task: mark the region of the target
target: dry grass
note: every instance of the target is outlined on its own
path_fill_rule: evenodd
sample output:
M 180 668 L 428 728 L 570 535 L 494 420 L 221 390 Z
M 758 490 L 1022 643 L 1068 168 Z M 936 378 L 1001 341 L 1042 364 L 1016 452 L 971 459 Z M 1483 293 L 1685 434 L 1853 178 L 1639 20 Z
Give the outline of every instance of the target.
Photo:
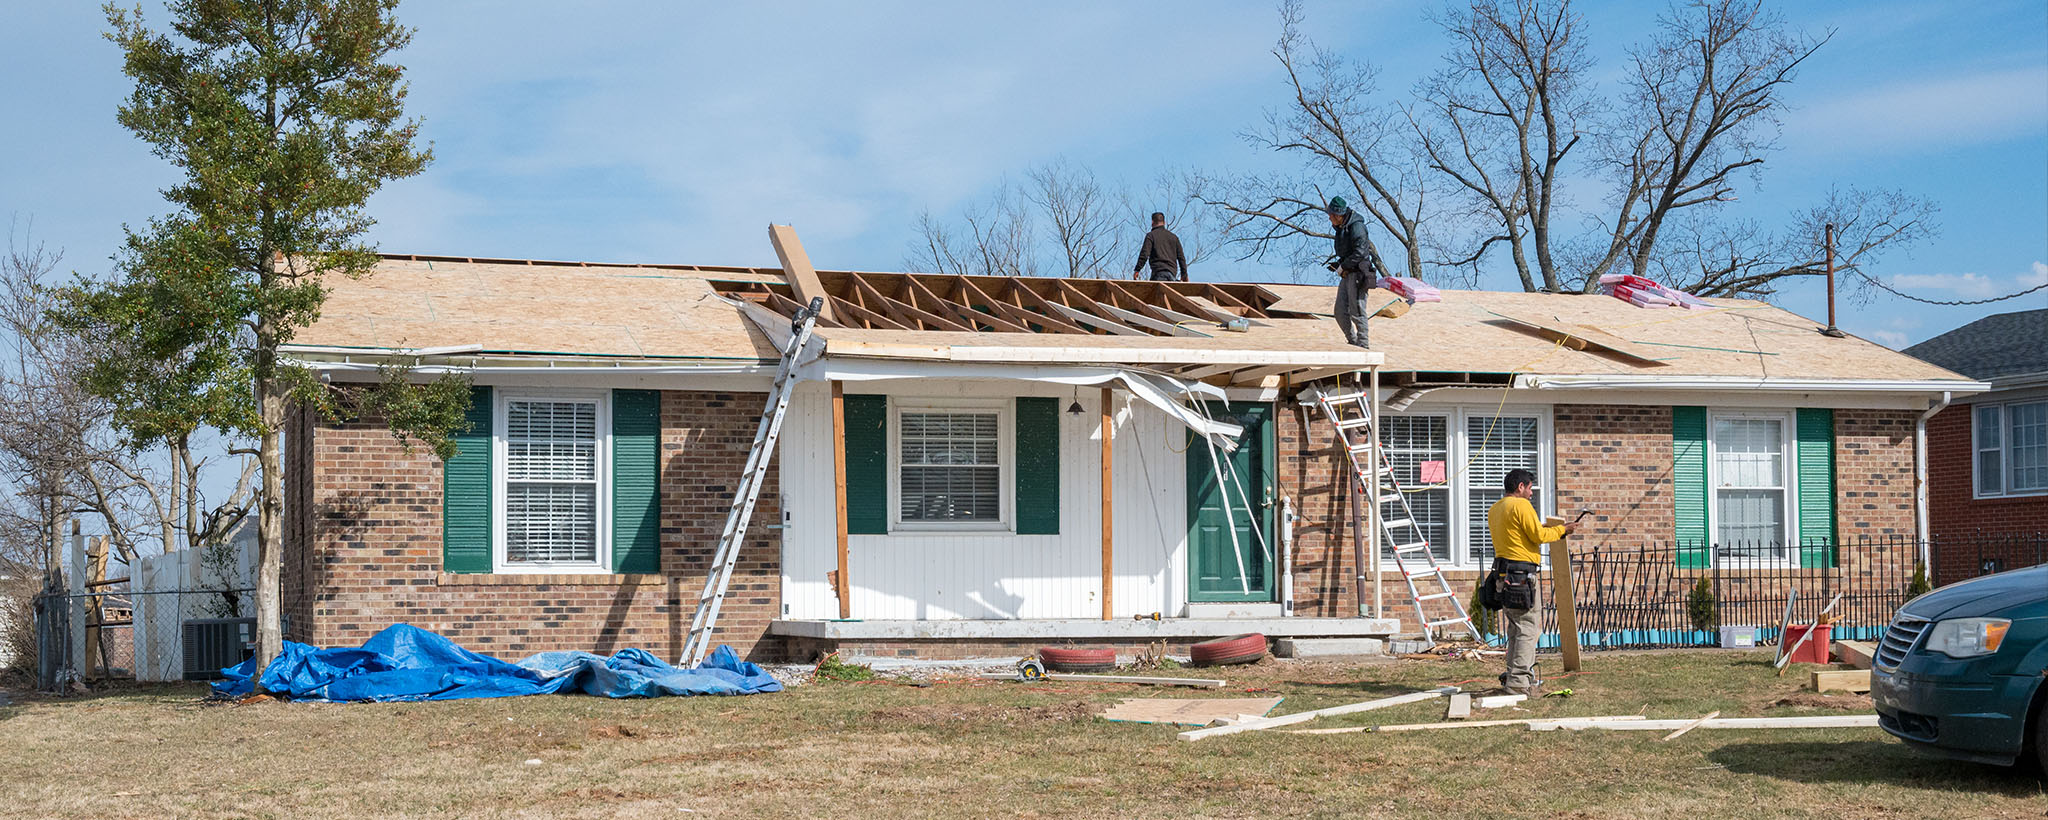
M 562 696 L 414 704 L 204 704 L 196 687 L 139 688 L 59 701 L 21 696 L 0 709 L 0 815 L 27 817 L 888 817 L 1426 817 L 1431 818 L 2044 817 L 2048 800 L 2037 777 L 1920 756 L 1875 730 L 1698 731 L 1666 744 L 1654 733 L 1532 733 L 1517 728 L 1319 736 L 1249 733 L 1184 744 L 1171 727 L 1106 722 L 1091 715 L 1123 697 L 1178 695 L 1124 685 L 958 681 L 920 687 L 880 682 L 813 684 L 780 694 L 736 699 L 607 700 Z M 1638 713 L 1650 716 L 1825 714 L 1858 701 L 1798 695 L 1799 673 L 1780 678 L 1755 654 L 1674 653 L 1592 656 L 1588 674 L 1554 682 L 1577 693 L 1486 718 Z M 1233 685 L 1212 696 L 1282 695 L 1281 714 L 1485 676 L 1477 663 L 1405 661 L 1372 665 L 1272 663 L 1227 671 Z M 1438 720 L 1440 701 L 1313 723 L 1317 727 Z

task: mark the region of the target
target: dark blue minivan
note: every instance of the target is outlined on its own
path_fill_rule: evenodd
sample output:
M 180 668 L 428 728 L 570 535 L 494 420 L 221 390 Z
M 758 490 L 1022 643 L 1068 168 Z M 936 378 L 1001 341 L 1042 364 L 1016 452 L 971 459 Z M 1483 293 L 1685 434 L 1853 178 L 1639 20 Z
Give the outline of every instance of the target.
M 1883 729 L 1912 745 L 1948 757 L 2011 766 L 2031 754 L 2048 775 L 2048 684 L 2048 564 L 1979 578 L 1940 588 L 1907 602 L 1899 609 L 1878 647 L 1872 669 L 1871 692 Z

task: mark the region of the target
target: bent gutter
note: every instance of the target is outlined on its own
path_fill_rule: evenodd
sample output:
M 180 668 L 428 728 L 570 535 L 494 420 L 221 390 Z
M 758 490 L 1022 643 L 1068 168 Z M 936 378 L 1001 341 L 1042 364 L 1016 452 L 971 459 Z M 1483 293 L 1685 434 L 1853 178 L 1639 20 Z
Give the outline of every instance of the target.
M 1876 392 L 1975 393 L 1990 389 L 1987 382 L 1967 380 L 1857 380 L 1783 379 L 1743 377 L 1687 376 L 1662 377 L 1637 375 L 1540 375 L 1527 374 L 1515 376 L 1513 387 L 1520 389 L 1628 389 L 1717 390 L 1741 389 L 1796 392 Z
M 1915 518 L 1918 559 L 1924 572 L 1931 576 L 1934 572 L 1931 566 L 1931 525 L 1929 519 L 1929 504 L 1927 440 L 1927 424 L 1931 417 L 1950 405 L 1953 394 L 1945 391 L 1938 402 L 1932 402 L 1930 408 L 1918 416 L 1915 429 L 1915 474 L 1914 478 L 1916 514 Z

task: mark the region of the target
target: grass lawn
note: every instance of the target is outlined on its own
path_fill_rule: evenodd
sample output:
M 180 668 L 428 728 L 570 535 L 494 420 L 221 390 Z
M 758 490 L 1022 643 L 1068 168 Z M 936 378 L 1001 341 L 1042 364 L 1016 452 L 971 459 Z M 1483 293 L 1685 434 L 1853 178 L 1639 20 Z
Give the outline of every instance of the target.
M 406 704 L 207 704 L 197 686 L 142 687 L 62 700 L 17 694 L 0 711 L 0 817 L 580 816 L 595 817 L 1142 817 L 1708 818 L 1713 817 L 2048 817 L 2048 787 L 2036 776 L 1919 755 L 1877 730 L 1699 730 L 1667 743 L 1658 732 L 1531 732 L 1515 727 L 1387 734 L 1300 735 L 1266 731 L 1182 743 L 1175 727 L 1107 722 L 1092 715 L 1124 697 L 1285 696 L 1275 714 L 1339 705 L 1492 674 L 1480 663 L 1418 660 L 1365 664 L 1272 661 L 1222 671 L 1233 685 L 1220 691 L 1096 684 L 948 681 L 920 687 L 897 682 L 816 682 L 778 694 L 749 697 L 618 701 L 564 696 Z M 1825 714 L 1869 710 L 1866 697 L 1801 695 L 1802 668 L 1775 678 L 1764 654 L 1683 652 L 1588 656 L 1586 674 L 1551 682 L 1576 694 L 1532 702 L 1526 712 L 1479 710 L 1474 719 L 1639 713 L 1653 718 Z M 1308 728 L 1441 721 L 1443 700 L 1302 724 Z

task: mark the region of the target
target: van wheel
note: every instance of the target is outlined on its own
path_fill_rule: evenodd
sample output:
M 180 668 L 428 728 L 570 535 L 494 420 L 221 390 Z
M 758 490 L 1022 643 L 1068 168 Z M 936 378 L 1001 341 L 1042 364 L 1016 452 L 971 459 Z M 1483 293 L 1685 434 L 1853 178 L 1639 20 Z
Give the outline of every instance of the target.
M 2037 697 L 2033 717 L 2032 756 L 2044 780 L 2048 780 L 2048 693 L 2041 697 Z

